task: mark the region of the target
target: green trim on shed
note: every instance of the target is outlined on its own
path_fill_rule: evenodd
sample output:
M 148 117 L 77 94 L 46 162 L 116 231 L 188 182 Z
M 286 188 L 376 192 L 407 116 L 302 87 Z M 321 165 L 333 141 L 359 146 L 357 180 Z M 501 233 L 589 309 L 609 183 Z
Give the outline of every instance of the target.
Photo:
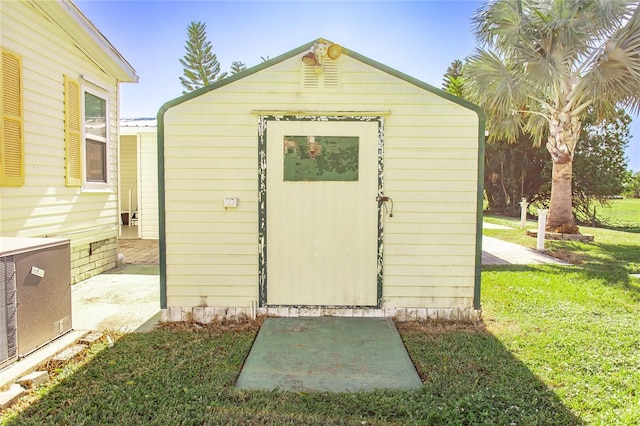
M 157 114 L 158 132 L 157 136 L 158 148 L 158 186 L 159 232 L 160 276 L 160 300 L 162 309 L 167 309 L 166 243 L 164 159 L 164 116 L 169 109 L 207 93 L 264 70 L 309 50 L 316 43 L 329 43 L 325 38 L 319 38 L 283 54 L 222 80 L 171 100 L 162 105 Z M 483 201 L 485 132 L 485 115 L 482 109 L 478 106 L 392 68 L 350 50 L 342 46 L 342 53 L 358 61 L 441 97 L 470 110 L 475 111 L 478 116 L 478 156 L 476 242 L 474 293 L 474 309 L 481 309 L 480 297 L 481 279 Z

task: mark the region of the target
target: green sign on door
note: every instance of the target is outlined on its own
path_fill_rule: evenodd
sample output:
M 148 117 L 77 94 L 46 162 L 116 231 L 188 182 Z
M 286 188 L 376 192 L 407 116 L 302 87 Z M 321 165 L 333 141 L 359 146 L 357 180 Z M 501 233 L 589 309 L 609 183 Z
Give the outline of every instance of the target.
M 359 155 L 359 136 L 284 136 L 283 146 L 284 164 L 284 181 L 358 181 Z

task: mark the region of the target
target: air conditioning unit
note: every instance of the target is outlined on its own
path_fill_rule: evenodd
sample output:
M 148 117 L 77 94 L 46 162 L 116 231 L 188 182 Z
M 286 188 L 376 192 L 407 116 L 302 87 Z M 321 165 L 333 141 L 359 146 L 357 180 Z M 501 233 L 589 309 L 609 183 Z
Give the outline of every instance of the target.
M 24 238 L 0 237 L 0 369 L 71 330 L 71 273 L 69 240 L 49 238 Z

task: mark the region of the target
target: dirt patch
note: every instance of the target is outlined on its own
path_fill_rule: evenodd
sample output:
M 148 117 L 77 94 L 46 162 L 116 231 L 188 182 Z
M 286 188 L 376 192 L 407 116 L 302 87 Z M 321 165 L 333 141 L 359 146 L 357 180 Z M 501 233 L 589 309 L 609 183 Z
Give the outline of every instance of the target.
M 232 331 L 241 332 L 249 331 L 256 332 L 260 329 L 264 321 L 269 316 L 258 316 L 255 320 L 244 315 L 234 319 L 229 319 L 215 320 L 209 323 L 199 323 L 194 321 L 180 322 L 166 322 L 158 324 L 157 328 L 165 330 L 180 331 L 185 331 L 217 333 L 224 333 Z

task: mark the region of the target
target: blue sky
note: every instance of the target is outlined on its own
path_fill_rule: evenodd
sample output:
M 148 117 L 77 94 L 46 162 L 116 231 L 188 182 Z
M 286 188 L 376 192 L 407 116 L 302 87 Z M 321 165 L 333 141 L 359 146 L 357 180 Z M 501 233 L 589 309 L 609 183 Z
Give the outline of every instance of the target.
M 367 57 L 437 87 L 441 87 L 443 75 L 453 60 L 466 58 L 477 45 L 471 30 L 470 17 L 482 5 L 480 1 L 455 0 L 441 1 L 324 1 L 320 2 L 302 1 L 276 2 L 270 1 L 155 1 L 75 0 L 76 4 L 133 66 L 140 78 L 139 84 L 122 84 L 120 107 L 121 117 L 154 117 L 162 104 L 181 95 L 183 89 L 179 82 L 183 67 L 177 62 L 185 54 L 186 28 L 191 21 L 206 22 L 208 36 L 223 71 L 228 71 L 233 61 L 241 61 L 249 67 L 259 64 L 262 57 L 275 57 L 321 37 L 342 45 Z M 631 142 L 627 152 L 632 170 L 640 171 L 640 118 L 634 117 Z

